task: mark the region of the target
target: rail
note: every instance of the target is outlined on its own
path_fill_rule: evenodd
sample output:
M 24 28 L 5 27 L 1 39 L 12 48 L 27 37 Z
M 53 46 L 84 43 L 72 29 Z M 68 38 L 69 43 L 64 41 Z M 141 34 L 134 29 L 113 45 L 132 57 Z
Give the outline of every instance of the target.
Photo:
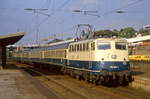
M 80 93 L 62 84 L 58 82 L 52 78 L 46 76 L 45 74 L 30 68 L 26 68 L 24 67 L 23 69 L 31 71 L 35 73 L 39 74 L 48 81 L 51 81 L 56 84 L 60 86 L 73 93 L 79 96 L 83 99 L 88 99 L 88 97 L 84 95 L 83 95 Z

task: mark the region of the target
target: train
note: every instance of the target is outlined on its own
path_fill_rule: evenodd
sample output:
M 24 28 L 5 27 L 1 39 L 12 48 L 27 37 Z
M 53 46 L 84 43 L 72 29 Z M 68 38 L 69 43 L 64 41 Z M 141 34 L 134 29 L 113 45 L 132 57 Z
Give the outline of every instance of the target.
M 54 64 L 55 68 L 57 66 L 61 68 L 61 72 L 65 73 L 63 74 L 68 74 L 74 77 L 79 79 L 83 79 L 88 82 L 91 82 L 97 84 L 106 84 L 104 83 L 111 84 L 128 84 L 133 81 L 132 75 L 130 69 L 129 57 L 128 52 L 128 44 L 126 40 L 125 39 L 117 38 L 91 38 L 93 39 L 75 40 L 70 40 L 53 43 L 44 46 L 40 46 L 37 48 L 33 48 L 33 49 L 16 52 L 13 52 L 12 57 L 14 60 L 19 61 L 33 63 Z
M 129 60 L 132 61 L 142 61 L 149 62 L 150 60 L 150 55 L 129 55 Z

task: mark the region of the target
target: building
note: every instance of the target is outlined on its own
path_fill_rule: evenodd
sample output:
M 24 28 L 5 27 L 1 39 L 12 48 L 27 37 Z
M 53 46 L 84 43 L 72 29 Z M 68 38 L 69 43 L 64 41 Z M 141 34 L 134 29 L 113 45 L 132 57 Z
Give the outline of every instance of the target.
M 23 32 L 19 32 L 17 33 L 6 35 L 4 35 L 0 36 L 0 68 L 7 66 L 6 65 L 6 46 L 12 44 L 16 43 L 18 41 L 23 37 L 25 33 Z
M 129 44 L 129 48 L 130 54 L 134 55 L 132 54 L 137 55 L 150 55 L 150 35 L 148 35 L 144 36 L 138 37 L 126 39 L 127 40 Z

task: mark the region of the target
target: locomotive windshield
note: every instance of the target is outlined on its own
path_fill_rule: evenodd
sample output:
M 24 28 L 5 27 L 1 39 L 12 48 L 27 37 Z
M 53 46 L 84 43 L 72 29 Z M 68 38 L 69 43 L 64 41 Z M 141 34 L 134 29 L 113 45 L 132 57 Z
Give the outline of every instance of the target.
M 126 50 L 126 43 L 118 42 L 116 42 L 115 47 L 117 49 L 122 50 Z
M 97 48 L 100 50 L 104 50 L 111 49 L 111 47 L 110 43 L 102 42 L 104 43 L 98 43 Z

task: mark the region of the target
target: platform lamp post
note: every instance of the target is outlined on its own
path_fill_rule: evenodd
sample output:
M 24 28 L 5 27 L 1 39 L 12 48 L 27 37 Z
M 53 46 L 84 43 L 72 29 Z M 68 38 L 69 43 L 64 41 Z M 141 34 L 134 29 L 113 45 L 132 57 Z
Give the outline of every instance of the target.
M 41 12 L 42 11 L 47 11 L 49 9 L 37 9 L 29 8 L 25 8 L 27 9 L 23 9 L 29 11 L 33 11 L 34 14 L 37 13 L 37 23 L 35 24 L 37 24 L 36 37 L 36 42 L 38 45 L 39 41 L 38 43 L 39 37 L 38 32 L 39 34 L 38 21 L 38 14 L 41 14 L 46 16 L 50 16 L 51 15 Z

